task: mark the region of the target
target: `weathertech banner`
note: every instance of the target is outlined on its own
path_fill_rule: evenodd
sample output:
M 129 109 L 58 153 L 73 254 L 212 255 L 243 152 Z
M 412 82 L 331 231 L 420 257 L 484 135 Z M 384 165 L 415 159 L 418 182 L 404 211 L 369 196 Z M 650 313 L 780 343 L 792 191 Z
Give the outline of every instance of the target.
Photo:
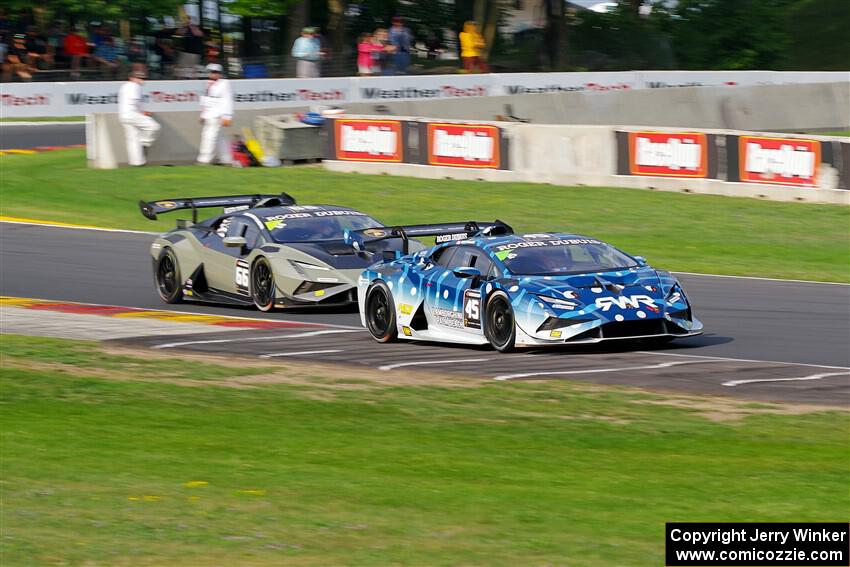
M 475 124 L 427 123 L 425 131 L 427 155 L 422 155 L 425 165 L 477 168 L 506 169 L 507 165 L 503 150 L 503 141 L 500 128 L 492 125 Z
M 738 140 L 739 162 L 739 180 L 743 182 L 804 186 L 816 186 L 818 168 L 821 162 L 821 142 L 807 139 L 746 136 L 740 136 Z
M 339 118 L 333 120 L 329 129 L 330 159 L 349 161 L 378 162 L 400 162 L 404 161 L 405 122 L 398 120 L 366 119 L 345 119 Z
M 703 178 L 716 177 L 716 166 L 714 136 L 709 134 L 694 132 L 647 132 L 617 132 L 618 144 L 618 175 L 630 175 L 664 177 Z

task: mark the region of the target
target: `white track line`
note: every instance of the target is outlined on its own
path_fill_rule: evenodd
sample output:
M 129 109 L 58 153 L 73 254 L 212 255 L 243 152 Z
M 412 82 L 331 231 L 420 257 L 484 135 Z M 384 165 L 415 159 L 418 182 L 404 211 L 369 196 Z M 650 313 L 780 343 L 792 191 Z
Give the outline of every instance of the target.
M 674 271 L 672 273 L 677 274 L 694 276 L 720 278 L 737 279 L 745 279 L 761 281 L 765 281 L 785 283 L 795 283 L 818 284 L 846 286 L 850 286 L 850 284 L 838 282 L 829 282 L 809 280 L 770 278 L 762 277 L 729 275 L 711 274 L 675 271 Z
M 334 349 L 329 349 L 325 350 L 299 351 L 292 352 L 275 353 L 259 355 L 259 358 L 264 358 L 285 357 L 307 355 L 322 354 L 326 354 L 344 352 L 344 350 Z
M 55 224 L 48 222 L 35 222 L 12 220 L 4 220 L 0 222 L 10 224 L 33 226 L 44 226 L 52 228 L 82 230 L 119 233 L 136 234 L 152 236 L 158 236 L 163 233 L 157 232 L 152 232 L 124 229 L 118 229 L 79 225 L 73 225 Z
M 488 358 L 472 358 L 470 359 L 435 360 L 419 361 L 415 361 L 379 366 L 378 369 L 382 371 L 387 371 L 398 368 L 412 366 L 447 364 L 458 363 L 481 362 L 491 360 Z
M 524 378 L 538 376 L 563 375 L 569 375 L 588 374 L 618 372 L 648 369 L 659 369 L 688 364 L 701 364 L 716 362 L 722 362 L 718 360 L 694 360 L 690 361 L 681 361 L 661 363 L 653 365 L 615 368 L 592 369 L 563 371 L 545 371 L 499 375 L 492 379 L 499 381 L 504 381 L 519 378 Z
M 8 121 L 0 122 L 0 127 L 29 126 L 62 126 L 66 125 L 71 126 L 78 126 L 86 124 L 85 119 L 81 121 Z
M 830 373 L 823 373 L 800 377 L 779 378 L 761 379 L 735 380 L 725 382 L 721 385 L 732 387 L 745 384 L 768 382 L 793 381 L 803 381 L 818 380 L 833 376 L 850 375 L 850 372 L 832 372 Z
M 735 362 L 744 362 L 800 366 L 818 368 L 841 370 L 850 371 L 850 368 L 841 366 L 833 366 L 804 363 L 750 359 L 746 359 L 722 357 L 701 355 L 683 354 L 655 351 L 635 351 L 636 353 L 641 354 L 665 356 L 683 357 L 704 359 Z
M 361 332 L 364 330 L 358 329 L 329 329 L 284 335 L 222 339 L 206 340 L 188 341 L 162 344 L 153 346 L 152 349 L 160 349 L 173 348 L 181 346 L 204 344 L 215 344 L 241 342 L 249 342 L 301 338 L 327 334 Z

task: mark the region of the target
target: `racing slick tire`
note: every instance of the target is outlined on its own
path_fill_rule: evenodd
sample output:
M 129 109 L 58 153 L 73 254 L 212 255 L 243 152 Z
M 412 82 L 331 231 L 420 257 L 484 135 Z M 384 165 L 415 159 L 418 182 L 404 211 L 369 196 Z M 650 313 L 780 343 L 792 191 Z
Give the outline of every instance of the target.
M 262 312 L 267 312 L 272 310 L 275 305 L 275 287 L 274 276 L 271 265 L 268 259 L 264 257 L 259 257 L 254 262 L 251 268 L 250 275 L 250 294 L 255 307 Z
M 504 292 L 496 291 L 491 297 L 487 303 L 485 314 L 484 334 L 492 347 L 500 352 L 509 352 L 514 349 L 516 337 L 516 325 L 513 311 L 510 300 Z
M 382 281 L 378 281 L 367 290 L 364 310 L 367 329 L 375 340 L 381 343 L 394 342 L 398 336 L 394 304 L 391 293 L 387 285 Z
M 181 277 L 177 257 L 171 248 L 163 248 L 159 256 L 156 261 L 154 269 L 154 277 L 158 294 L 165 303 L 172 304 L 178 303 L 182 301 Z

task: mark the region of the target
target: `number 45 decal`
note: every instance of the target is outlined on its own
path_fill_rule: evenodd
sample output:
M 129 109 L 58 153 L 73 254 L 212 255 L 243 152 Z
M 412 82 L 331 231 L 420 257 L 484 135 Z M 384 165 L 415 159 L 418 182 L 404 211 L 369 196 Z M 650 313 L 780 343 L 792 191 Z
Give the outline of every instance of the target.
M 250 266 L 248 262 L 244 260 L 237 260 L 235 271 L 235 285 L 237 292 L 245 295 L 249 295 L 250 275 Z
M 466 290 L 464 294 L 463 307 L 463 317 L 464 327 L 479 329 L 481 328 L 480 311 L 480 291 L 476 290 Z

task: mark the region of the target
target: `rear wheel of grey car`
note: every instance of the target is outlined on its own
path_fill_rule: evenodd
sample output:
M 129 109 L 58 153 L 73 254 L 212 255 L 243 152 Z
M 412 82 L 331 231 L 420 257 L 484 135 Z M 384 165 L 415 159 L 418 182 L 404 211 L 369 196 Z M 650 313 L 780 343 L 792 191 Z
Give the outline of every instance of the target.
M 390 290 L 384 282 L 379 281 L 369 288 L 366 295 L 364 312 L 367 328 L 375 340 L 382 343 L 394 341 L 398 337 L 394 304 Z
M 162 300 L 167 303 L 171 304 L 180 302 L 182 298 L 181 282 L 178 262 L 175 254 L 171 248 L 164 248 L 160 254 L 155 265 L 155 281 L 158 293 Z
M 264 312 L 270 311 L 274 307 L 275 301 L 275 287 L 274 278 L 271 265 L 266 258 L 260 257 L 254 263 L 251 270 L 250 291 L 253 302 L 257 309 Z
M 515 348 L 516 328 L 514 314 L 509 298 L 502 292 L 495 292 L 487 304 L 484 333 L 492 347 L 501 352 L 509 352 Z

